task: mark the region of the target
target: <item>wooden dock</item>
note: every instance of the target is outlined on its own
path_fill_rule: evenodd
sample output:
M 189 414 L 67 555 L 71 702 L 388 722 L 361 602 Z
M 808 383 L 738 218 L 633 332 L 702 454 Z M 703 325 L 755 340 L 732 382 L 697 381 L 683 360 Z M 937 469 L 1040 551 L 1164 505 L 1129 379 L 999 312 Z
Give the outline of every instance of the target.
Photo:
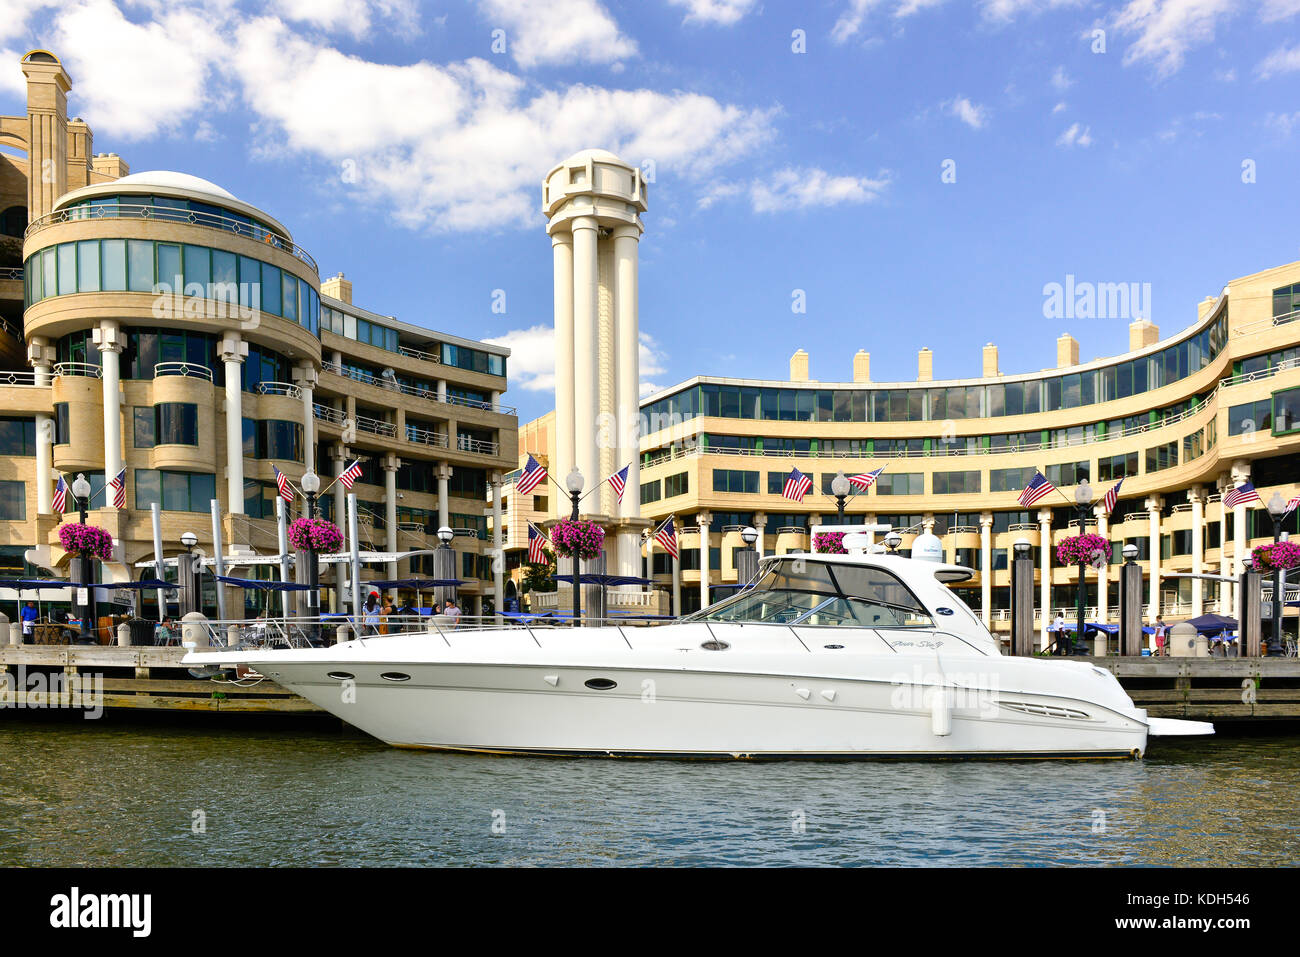
M 186 650 L 178 647 L 52 646 L 0 646 L 0 706 L 0 717 L 7 708 L 77 707 L 71 687 L 102 694 L 101 707 L 112 710 L 133 709 L 138 711 L 280 715 L 327 715 L 313 704 L 267 679 L 252 684 L 195 678 L 180 663 Z M 1191 658 L 1107 657 L 1073 659 L 1088 661 L 1115 674 L 1137 705 L 1154 716 L 1216 721 L 1300 721 L 1300 658 Z

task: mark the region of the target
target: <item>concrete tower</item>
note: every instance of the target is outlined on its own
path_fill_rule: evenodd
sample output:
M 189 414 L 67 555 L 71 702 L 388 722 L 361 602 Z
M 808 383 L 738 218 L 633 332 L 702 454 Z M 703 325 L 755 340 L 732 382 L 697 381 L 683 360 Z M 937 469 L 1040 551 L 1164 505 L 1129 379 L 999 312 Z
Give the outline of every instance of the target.
M 559 483 L 576 464 L 590 489 L 630 462 L 626 490 L 621 507 L 608 484 L 584 502 L 583 512 L 598 516 L 617 532 L 617 573 L 639 576 L 640 505 L 638 456 L 639 396 L 638 243 L 643 229 L 639 215 L 647 209 L 645 182 L 640 170 L 602 149 L 581 150 L 551 170 L 543 180 L 543 206 L 553 247 L 556 348 L 556 459 L 548 467 Z M 554 495 L 556 515 L 566 514 L 567 503 Z

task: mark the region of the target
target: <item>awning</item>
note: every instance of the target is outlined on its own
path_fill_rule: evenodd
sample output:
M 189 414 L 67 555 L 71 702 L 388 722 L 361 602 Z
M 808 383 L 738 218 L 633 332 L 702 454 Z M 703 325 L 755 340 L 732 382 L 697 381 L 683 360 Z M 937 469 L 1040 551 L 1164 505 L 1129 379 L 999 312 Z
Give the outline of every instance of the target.
M 215 575 L 215 578 L 223 583 L 250 590 L 284 591 L 301 591 L 312 590 L 313 585 L 291 582 L 284 582 L 272 580 L 255 580 L 238 578 L 230 576 Z

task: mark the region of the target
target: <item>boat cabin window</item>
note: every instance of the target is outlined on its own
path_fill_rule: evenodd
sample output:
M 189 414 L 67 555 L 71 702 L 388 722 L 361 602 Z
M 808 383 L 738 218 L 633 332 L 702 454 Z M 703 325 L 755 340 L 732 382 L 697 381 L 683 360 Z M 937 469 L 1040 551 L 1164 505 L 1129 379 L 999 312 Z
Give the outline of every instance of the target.
M 888 571 L 875 567 L 825 563 L 797 559 L 771 563 L 753 586 L 686 619 L 692 621 L 740 622 L 881 628 L 905 628 L 932 627 L 934 623 L 924 607 L 901 581 Z

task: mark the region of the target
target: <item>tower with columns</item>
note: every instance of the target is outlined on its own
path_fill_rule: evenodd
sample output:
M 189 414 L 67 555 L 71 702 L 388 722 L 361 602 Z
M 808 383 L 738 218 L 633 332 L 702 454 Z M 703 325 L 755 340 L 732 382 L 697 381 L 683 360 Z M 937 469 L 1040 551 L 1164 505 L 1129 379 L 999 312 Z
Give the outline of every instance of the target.
M 614 532 L 617 574 L 640 575 L 639 407 L 638 245 L 643 228 L 639 215 L 647 209 L 645 180 L 640 170 L 605 150 L 589 149 L 578 152 L 550 170 L 543 181 L 542 198 L 553 249 L 556 374 L 555 460 L 548 467 L 560 485 L 575 466 L 585 479 L 583 513 L 598 518 Z M 630 465 L 621 505 L 605 479 L 626 465 Z M 552 510 L 557 517 L 567 514 L 568 502 L 557 494 Z

